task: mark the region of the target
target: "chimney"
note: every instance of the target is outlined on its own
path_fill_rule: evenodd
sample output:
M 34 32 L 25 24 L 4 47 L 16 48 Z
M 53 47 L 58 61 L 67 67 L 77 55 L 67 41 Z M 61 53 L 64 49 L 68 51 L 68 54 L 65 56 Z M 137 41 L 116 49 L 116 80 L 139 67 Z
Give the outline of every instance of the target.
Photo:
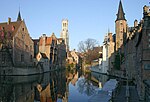
M 138 21 L 136 19 L 134 22 L 134 27 L 138 26 Z
M 9 16 L 7 24 L 9 25 L 11 22 L 11 18 Z

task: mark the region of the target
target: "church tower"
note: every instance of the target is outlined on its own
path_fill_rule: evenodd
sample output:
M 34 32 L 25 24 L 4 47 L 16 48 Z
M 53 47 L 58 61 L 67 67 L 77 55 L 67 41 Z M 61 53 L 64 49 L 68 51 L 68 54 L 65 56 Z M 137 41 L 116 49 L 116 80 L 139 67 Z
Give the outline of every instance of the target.
M 120 1 L 117 15 L 117 18 L 115 22 L 115 25 L 116 29 L 115 27 L 116 33 L 116 50 L 117 52 L 120 47 L 121 49 L 121 45 L 122 46 L 124 41 L 124 37 L 125 35 L 123 34 L 126 34 L 127 28 L 127 23 L 125 17 L 125 13 L 124 13 L 121 0 Z
M 67 19 L 63 19 L 62 21 L 62 25 L 61 38 L 63 38 L 65 42 L 66 46 L 66 50 L 68 53 L 69 49 L 69 39 L 68 26 L 68 20 Z

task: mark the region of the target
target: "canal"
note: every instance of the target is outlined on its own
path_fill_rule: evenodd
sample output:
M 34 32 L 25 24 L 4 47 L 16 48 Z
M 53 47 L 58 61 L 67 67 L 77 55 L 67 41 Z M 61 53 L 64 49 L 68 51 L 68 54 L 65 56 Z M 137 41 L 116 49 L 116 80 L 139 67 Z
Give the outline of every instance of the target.
M 1 76 L 0 79 L 0 102 L 88 102 L 92 96 L 99 92 L 108 78 L 106 75 L 98 74 L 96 73 L 84 72 L 80 70 L 72 69 L 74 70 L 67 70 L 55 71 L 38 75 L 26 76 Z

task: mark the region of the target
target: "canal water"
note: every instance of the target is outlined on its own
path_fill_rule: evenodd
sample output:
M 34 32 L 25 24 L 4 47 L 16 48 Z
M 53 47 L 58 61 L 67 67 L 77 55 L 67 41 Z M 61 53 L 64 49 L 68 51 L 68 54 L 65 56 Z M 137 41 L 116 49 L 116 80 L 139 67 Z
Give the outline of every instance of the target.
M 101 89 L 108 78 L 106 75 L 98 74 L 96 73 L 84 72 L 80 70 L 73 69 L 73 70 L 54 71 L 52 72 L 42 74 L 29 76 L 0 76 L 0 102 L 86 102 Z

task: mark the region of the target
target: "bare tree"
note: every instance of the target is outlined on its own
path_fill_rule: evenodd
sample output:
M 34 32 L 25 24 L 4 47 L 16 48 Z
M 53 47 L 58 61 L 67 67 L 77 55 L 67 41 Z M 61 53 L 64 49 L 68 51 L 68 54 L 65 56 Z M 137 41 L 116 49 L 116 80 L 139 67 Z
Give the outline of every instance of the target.
M 78 45 L 78 52 L 79 52 L 81 53 L 86 52 L 86 50 L 85 45 L 83 41 L 80 41 Z
M 80 41 L 78 45 L 78 51 L 82 53 L 85 53 L 89 51 L 90 50 L 94 50 L 92 49 L 98 45 L 98 41 L 94 39 L 88 38 L 88 39 L 84 41 Z
M 83 54 L 84 54 L 84 57 L 85 63 L 90 64 L 91 64 L 91 61 L 95 59 L 95 56 L 98 57 L 97 54 L 99 53 L 94 50 L 94 49 L 97 45 L 98 47 L 98 41 L 97 40 L 88 38 L 88 39 L 84 41 L 80 41 L 78 45 L 78 51 Z

